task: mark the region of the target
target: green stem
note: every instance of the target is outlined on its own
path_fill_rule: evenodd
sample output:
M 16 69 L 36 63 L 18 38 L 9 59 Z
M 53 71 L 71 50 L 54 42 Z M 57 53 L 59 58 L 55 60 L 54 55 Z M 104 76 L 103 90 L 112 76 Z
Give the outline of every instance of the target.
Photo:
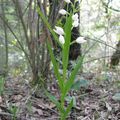
M 60 120 L 66 120 L 66 118 L 65 113 L 61 113 L 60 116 Z

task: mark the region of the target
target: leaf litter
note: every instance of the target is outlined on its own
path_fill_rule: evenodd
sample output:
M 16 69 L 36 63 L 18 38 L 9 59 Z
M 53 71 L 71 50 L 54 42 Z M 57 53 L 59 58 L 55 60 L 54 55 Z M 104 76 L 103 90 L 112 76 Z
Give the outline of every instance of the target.
M 120 101 L 119 103 L 120 97 L 120 90 L 119 92 L 120 87 L 119 84 L 120 84 L 119 80 L 118 75 L 116 75 L 106 74 L 107 78 L 103 79 L 105 75 L 105 73 L 99 73 L 95 74 L 91 73 L 91 75 L 87 73 L 83 73 L 79 75 L 77 75 L 77 82 L 75 83 L 81 84 L 79 88 L 78 85 L 76 88 L 71 90 L 67 98 L 66 99 L 66 103 L 70 102 L 69 101 L 69 97 L 71 100 L 71 95 L 74 99 L 74 106 L 71 111 L 69 115 L 67 120 L 119 120 L 120 118 Z M 38 98 L 34 96 L 34 91 L 35 93 L 36 88 L 31 88 L 30 84 L 21 76 L 19 76 L 15 78 L 14 77 L 10 77 L 6 78 L 5 88 L 5 92 L 4 94 L 0 96 L 0 119 L 3 120 L 11 120 L 13 115 L 13 114 L 10 110 L 12 105 L 17 107 L 16 119 L 19 120 L 59 120 L 59 115 L 56 106 L 46 97 L 42 97 Z M 54 77 L 53 80 L 51 84 L 49 84 L 49 91 L 53 94 L 59 99 L 59 96 L 58 87 L 55 81 Z

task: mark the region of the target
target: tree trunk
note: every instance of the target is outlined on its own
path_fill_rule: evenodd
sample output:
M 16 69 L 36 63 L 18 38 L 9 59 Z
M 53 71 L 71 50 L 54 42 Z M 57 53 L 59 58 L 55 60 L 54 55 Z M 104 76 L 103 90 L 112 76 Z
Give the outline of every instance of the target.
M 55 0 L 49 0 L 50 4 L 50 12 L 52 15 L 51 20 L 52 20 L 54 24 L 52 24 L 52 26 L 53 28 L 56 22 L 55 20 L 61 19 L 61 16 L 59 15 L 57 15 L 60 8 L 64 6 L 64 10 L 65 9 L 67 9 L 67 6 L 65 6 L 62 4 L 62 1 L 58 2 L 57 0 L 55 3 Z M 69 56 L 69 60 L 76 60 L 78 57 L 79 56 L 82 54 L 81 49 L 81 45 L 77 43 L 75 43 L 71 45 L 70 48 Z M 79 27 L 75 27 L 77 28 L 73 28 L 71 38 L 71 42 L 77 39 L 80 35 L 79 31 Z M 68 9 L 69 7 L 69 13 L 72 9 L 72 7 L 70 3 L 69 5 Z M 75 4 L 76 8 L 79 8 L 79 2 L 76 2 L 76 5 Z M 65 22 L 65 19 L 62 19 L 62 23 L 64 26 Z M 75 1 L 76 0 L 71 0 L 72 3 L 74 3 Z M 77 13 L 79 14 L 79 10 Z M 54 44 L 54 41 L 53 42 Z M 57 49 L 58 51 L 58 48 Z M 55 52 L 56 54 L 56 51 Z
M 4 21 L 3 22 L 4 29 L 5 43 L 5 52 L 6 50 L 5 54 L 6 52 L 5 63 L 5 69 L 4 67 L 5 71 L 5 74 L 9 73 L 8 72 L 8 40 L 7 31 L 7 27 Z M 4 6 L 4 4 L 3 0 L 1 0 L 2 4 L 1 5 L 3 18 L 5 21 L 6 19 Z

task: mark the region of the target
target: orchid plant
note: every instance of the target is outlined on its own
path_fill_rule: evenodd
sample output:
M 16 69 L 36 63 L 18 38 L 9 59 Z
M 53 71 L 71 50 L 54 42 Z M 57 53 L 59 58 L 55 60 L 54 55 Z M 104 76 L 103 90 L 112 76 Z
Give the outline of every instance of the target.
M 55 26 L 55 27 L 53 30 L 46 18 L 38 7 L 38 12 L 41 17 L 43 21 L 47 27 L 58 44 L 61 46 L 62 50 L 62 59 L 63 71 L 61 76 L 61 73 L 59 71 L 59 64 L 56 59 L 54 55 L 53 51 L 51 47 L 51 45 L 48 40 L 47 43 L 47 44 L 50 55 L 54 70 L 54 73 L 56 77 L 60 91 L 60 103 L 59 101 L 56 97 L 47 92 L 46 92 L 48 96 L 57 107 L 59 111 L 61 120 L 65 120 L 70 112 L 72 107 L 73 107 L 73 100 L 72 98 L 66 107 L 65 102 L 65 98 L 67 97 L 68 93 L 71 89 L 71 87 L 74 83 L 74 82 L 76 75 L 81 67 L 83 62 L 84 56 L 80 56 L 76 65 L 72 71 L 69 77 L 67 75 L 67 71 L 69 59 L 69 49 L 71 44 L 75 43 L 75 42 L 80 44 L 85 42 L 87 41 L 83 38 L 85 37 L 79 37 L 71 43 L 71 32 L 74 27 L 78 27 L 79 25 L 79 18 L 75 8 L 75 3 L 73 3 L 69 0 L 64 0 L 64 3 L 65 1 L 67 5 L 70 4 L 71 4 L 73 10 L 69 12 L 64 9 L 59 10 L 59 14 L 63 14 L 61 15 L 65 16 L 66 20 L 65 24 L 63 28 L 59 26 Z M 78 2 L 78 0 L 75 0 L 75 2 Z

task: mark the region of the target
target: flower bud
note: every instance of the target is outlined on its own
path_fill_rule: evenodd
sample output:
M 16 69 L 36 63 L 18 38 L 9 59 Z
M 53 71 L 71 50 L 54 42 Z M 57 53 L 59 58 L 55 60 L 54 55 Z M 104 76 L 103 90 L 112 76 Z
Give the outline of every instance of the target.
M 74 21 L 72 24 L 73 27 L 78 27 L 79 26 L 79 22 L 78 21 Z
M 64 31 L 61 27 L 55 26 L 55 27 L 54 31 L 59 35 L 64 35 Z
M 73 27 L 78 27 L 79 24 L 78 13 L 76 13 L 72 16 L 73 24 L 72 22 Z
M 59 37 L 59 42 L 63 45 L 65 42 L 64 38 L 61 34 Z
M 65 2 L 69 4 L 70 3 L 72 2 L 69 0 L 64 0 Z
M 75 42 L 80 44 L 85 42 L 87 41 L 83 38 L 85 37 L 79 37 L 75 40 L 77 41 Z
M 73 21 L 78 21 L 78 13 L 77 13 L 72 16 Z
M 60 12 L 59 13 L 63 15 L 66 15 L 68 12 L 66 10 L 62 9 L 58 11 Z

